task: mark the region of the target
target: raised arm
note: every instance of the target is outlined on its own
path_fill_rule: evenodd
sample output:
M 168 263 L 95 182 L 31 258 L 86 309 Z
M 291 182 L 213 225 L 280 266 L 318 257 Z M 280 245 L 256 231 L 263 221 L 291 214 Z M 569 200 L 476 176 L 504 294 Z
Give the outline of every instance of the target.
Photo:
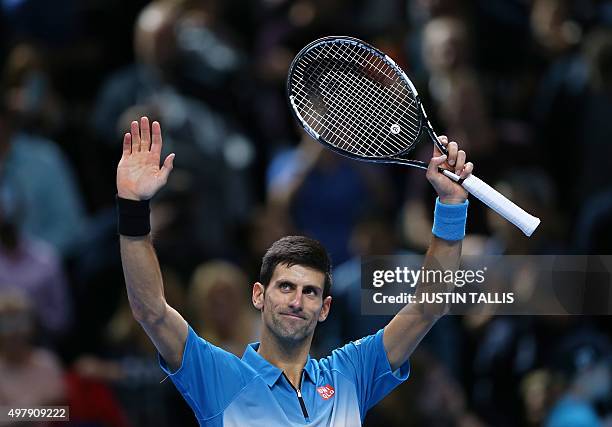
M 141 236 L 120 236 L 121 255 L 128 296 L 132 312 L 135 318 L 142 326 L 168 365 L 173 369 L 180 367 L 188 331 L 187 323 L 178 312 L 168 305 L 164 297 L 163 284 L 159 264 L 149 234 Z M 124 135 L 122 156 L 117 169 L 117 193 L 119 198 L 138 202 L 150 200 L 166 182 L 173 165 L 174 154 L 170 154 L 164 161 L 163 166 L 159 167 L 162 145 L 161 127 L 157 121 L 152 123 L 152 135 L 148 118 L 142 117 L 139 125 L 138 121 L 131 122 L 131 132 Z
M 444 315 L 446 307 L 424 306 L 417 304 L 408 304 L 395 316 L 385 328 L 383 341 L 390 364 L 394 371 L 407 361 L 409 357 L 426 334 L 440 317 Z M 457 142 L 449 142 L 445 136 L 441 136 L 440 140 L 448 149 L 448 158 L 439 151 L 435 145 L 433 155 L 427 173 L 427 178 L 437 192 L 440 202 L 446 205 L 454 205 L 463 204 L 467 198 L 467 193 L 462 187 L 439 172 L 438 167 L 450 169 L 463 178 L 467 177 L 472 171 L 473 167 L 472 163 L 465 163 L 466 157 L 464 150 L 458 150 Z M 431 243 L 425 257 L 424 265 L 425 269 L 439 269 L 450 270 L 455 269 L 459 266 L 462 240 L 444 240 L 433 235 Z M 422 291 L 420 283 L 416 290 L 418 302 L 418 294 Z M 445 290 L 450 291 L 454 284 L 448 284 Z

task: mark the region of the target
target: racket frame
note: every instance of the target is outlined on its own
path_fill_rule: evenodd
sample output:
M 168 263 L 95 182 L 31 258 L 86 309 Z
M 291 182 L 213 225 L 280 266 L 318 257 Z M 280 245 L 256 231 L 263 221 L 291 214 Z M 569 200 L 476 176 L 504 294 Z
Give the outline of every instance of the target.
M 406 155 L 418 145 L 426 135 L 437 147 L 444 154 L 448 154 L 446 147 L 440 142 L 428 118 L 417 91 L 412 82 L 400 67 L 386 54 L 365 42 L 357 38 L 345 36 L 329 36 L 315 40 L 300 50 L 292 62 L 289 69 L 286 90 L 287 97 L 293 116 L 310 136 L 329 149 L 348 158 L 375 163 L 390 163 L 405 165 L 427 170 L 429 165 L 422 161 L 401 157 Z M 391 67 L 400 78 L 407 84 L 420 108 L 419 129 L 413 143 L 404 150 L 391 156 L 375 157 L 369 157 L 345 151 L 325 141 L 301 116 L 294 101 L 292 86 L 292 77 L 300 59 L 315 46 L 340 41 L 360 46 L 382 60 Z M 450 170 L 438 168 L 441 173 L 461 185 L 469 192 L 509 221 L 516 225 L 527 236 L 531 236 L 540 223 L 540 219 L 529 214 L 483 181 L 471 174 L 464 180 Z
M 356 160 L 379 163 L 391 163 L 411 166 L 427 170 L 428 163 L 418 160 L 404 157 L 416 147 L 425 133 L 443 154 L 448 154 L 446 147 L 439 141 L 438 137 L 429 120 L 418 93 L 412 82 L 401 68 L 388 55 L 358 38 L 346 36 L 326 36 L 313 41 L 300 50 L 293 60 L 289 68 L 286 86 L 286 92 L 290 108 L 294 117 L 309 135 L 327 148 L 343 156 Z M 378 157 L 371 157 L 363 156 L 342 150 L 329 143 L 302 118 L 294 101 L 292 82 L 292 77 L 299 60 L 316 46 L 329 43 L 338 42 L 339 38 L 346 43 L 357 45 L 367 50 L 381 59 L 395 71 L 396 75 L 402 79 L 413 93 L 416 101 L 420 107 L 419 130 L 414 142 L 406 149 L 392 156 Z M 450 178 L 458 182 L 459 178 L 453 174 Z

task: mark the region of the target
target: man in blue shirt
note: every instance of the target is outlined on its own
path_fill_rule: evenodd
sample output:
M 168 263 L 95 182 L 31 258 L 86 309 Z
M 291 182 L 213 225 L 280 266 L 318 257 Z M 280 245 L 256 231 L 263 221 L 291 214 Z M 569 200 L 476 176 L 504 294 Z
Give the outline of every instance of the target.
M 161 365 L 192 408 L 202 426 L 360 426 L 370 408 L 408 377 L 409 369 L 408 358 L 424 336 L 443 313 L 437 310 L 429 311 L 416 304 L 407 305 L 383 330 L 333 351 L 326 359 L 314 360 L 308 356 L 316 324 L 327 318 L 331 305 L 331 264 L 326 251 L 317 241 L 299 236 L 286 237 L 274 243 L 263 258 L 260 280 L 253 285 L 252 301 L 263 317 L 260 343 L 248 345 L 242 360 L 198 337 L 180 314 L 165 302 L 161 274 L 150 236 L 148 200 L 164 185 L 173 166 L 174 155 L 170 154 L 159 168 L 162 143 L 160 124 L 153 121 L 151 132 L 148 119 L 144 117 L 131 123 L 131 132 L 124 135 L 122 158 L 117 171 L 119 226 L 121 253 L 129 300 L 134 317 L 143 327 L 159 351 Z M 426 175 L 439 195 L 436 218 L 444 212 L 425 259 L 425 267 L 442 261 L 444 268 L 456 268 L 459 261 L 467 204 L 465 190 L 439 172 L 438 167 L 449 167 L 464 179 L 471 173 L 472 165 L 465 162 L 465 153 L 457 148 L 457 144 L 441 137 L 449 152 L 448 158 L 435 149 Z

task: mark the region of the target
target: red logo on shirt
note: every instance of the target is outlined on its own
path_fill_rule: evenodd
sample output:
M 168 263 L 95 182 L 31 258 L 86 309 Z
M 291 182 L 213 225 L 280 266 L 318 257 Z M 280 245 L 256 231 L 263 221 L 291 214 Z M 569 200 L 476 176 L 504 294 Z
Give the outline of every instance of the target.
M 334 388 L 330 385 L 326 385 L 317 388 L 317 391 L 324 400 L 328 400 L 329 399 L 335 394 L 335 392 Z

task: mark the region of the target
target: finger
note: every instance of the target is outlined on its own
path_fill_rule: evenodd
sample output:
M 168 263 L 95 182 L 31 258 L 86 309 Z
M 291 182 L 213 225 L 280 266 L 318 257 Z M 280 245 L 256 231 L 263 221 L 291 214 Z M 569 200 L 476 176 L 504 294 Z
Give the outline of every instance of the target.
M 152 140 L 151 151 L 159 154 L 161 153 L 162 145 L 161 127 L 159 123 L 160 122 L 154 121 L 152 124 Z
M 447 157 L 446 155 L 442 154 L 442 155 L 434 157 L 432 157 L 429 163 L 427 172 L 428 174 L 433 173 L 438 173 L 438 168 L 445 162 Z
M 129 133 L 125 133 L 123 140 L 123 152 L 122 154 L 125 158 L 125 156 L 129 156 L 131 153 L 132 147 L 131 138 L 131 134 Z
M 469 162 L 467 162 L 461 172 L 460 177 L 461 179 L 465 179 L 472 173 L 473 169 L 473 163 Z
M 447 156 L 443 154 L 443 155 L 432 157 L 428 165 L 428 168 L 426 174 L 427 178 L 432 182 L 437 179 L 439 179 L 439 168 L 446 160 Z
M 455 166 L 455 172 L 458 176 L 460 174 L 465 164 L 466 156 L 466 154 L 464 150 L 459 150 L 457 154 L 457 158 Z
M 437 157 L 443 154 L 442 150 L 440 148 L 437 144 L 434 143 L 433 152 L 433 157 Z M 439 141 L 441 145 L 445 147 L 448 143 L 448 139 L 446 136 L 442 135 L 438 137 L 438 141 Z
M 140 120 L 141 143 L 141 147 L 142 151 L 150 151 L 151 145 L 151 139 L 149 123 L 149 119 L 143 116 Z
M 139 127 L 139 123 L 136 121 L 132 121 L 131 124 L 131 130 L 132 148 L 132 152 L 140 152 L 141 150 L 141 143 Z
M 438 146 L 434 142 L 433 153 L 433 157 L 438 157 L 442 155 L 443 154 Z
M 448 152 L 448 165 L 453 166 L 456 164 L 458 149 L 458 145 L 455 141 L 451 141 L 447 146 Z
M 172 154 L 168 155 L 164 161 L 161 171 L 162 176 L 165 182 L 167 181 L 169 174 L 172 170 L 173 168 L 173 164 L 175 156 L 175 153 L 170 153 Z

